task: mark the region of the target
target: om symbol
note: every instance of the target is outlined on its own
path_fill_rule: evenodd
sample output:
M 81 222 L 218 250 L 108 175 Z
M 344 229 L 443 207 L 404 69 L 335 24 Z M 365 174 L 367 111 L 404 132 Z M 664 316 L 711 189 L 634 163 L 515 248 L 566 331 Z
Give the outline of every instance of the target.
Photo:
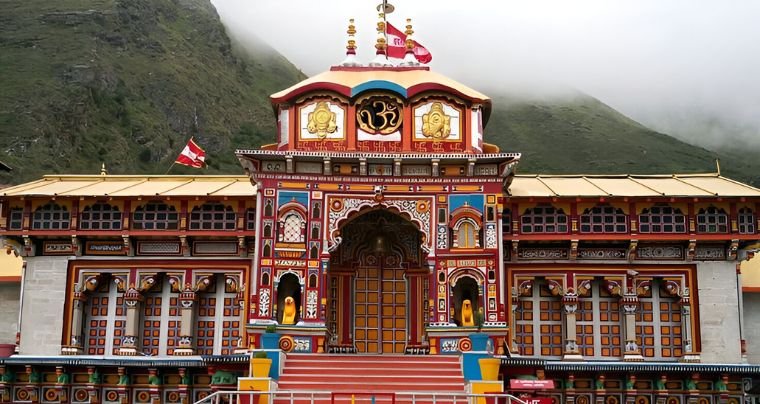
M 386 135 L 396 132 L 400 126 L 402 121 L 402 114 L 400 106 L 396 103 L 388 99 L 371 99 L 362 103 L 357 110 L 357 119 L 359 127 L 364 131 L 371 134 L 377 134 Z

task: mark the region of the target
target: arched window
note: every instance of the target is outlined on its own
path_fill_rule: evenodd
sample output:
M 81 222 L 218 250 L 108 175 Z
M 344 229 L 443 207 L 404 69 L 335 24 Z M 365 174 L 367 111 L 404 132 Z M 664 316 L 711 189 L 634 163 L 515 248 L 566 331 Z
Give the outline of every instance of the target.
M 138 230 L 176 230 L 178 227 L 178 214 L 175 208 L 162 202 L 154 201 L 137 208 L 133 214 L 133 229 Z
M 462 221 L 461 223 L 455 231 L 456 233 L 456 238 L 454 242 L 454 248 L 475 248 L 479 247 L 477 238 L 476 233 L 477 235 L 475 224 L 470 221 Z
M 273 201 L 270 199 L 269 199 L 265 201 L 264 216 L 269 217 L 273 216 Z
M 320 217 L 321 215 L 321 203 L 319 202 L 315 202 L 314 205 L 312 213 L 312 217 L 316 219 Z
M 539 205 L 534 208 L 526 209 L 524 213 L 521 217 L 521 233 L 568 233 L 568 220 L 567 216 L 562 209 L 558 209 L 550 205 Z
M 251 231 L 255 231 L 256 227 L 256 213 L 255 209 L 251 208 L 250 208 L 246 210 L 246 230 Z
M 672 207 L 668 205 L 657 205 L 643 210 L 639 217 L 639 233 L 686 233 L 686 220 L 685 216 L 680 209 Z
M 294 211 L 292 211 L 287 213 L 281 218 L 280 227 L 279 241 L 289 243 L 300 243 L 304 242 L 304 220 L 302 216 Z
M 23 208 L 15 207 L 10 209 L 8 217 L 7 228 L 9 230 L 22 230 L 23 226 Z
M 70 226 L 70 214 L 66 207 L 50 202 L 37 208 L 33 214 L 32 223 L 32 229 L 37 230 L 67 230 Z
M 319 231 L 320 233 L 320 228 L 319 224 L 315 223 L 313 225 L 312 223 L 311 238 L 314 239 L 318 239 L 320 238 Z
M 106 203 L 95 203 L 95 204 L 87 206 L 84 209 L 80 214 L 79 229 L 82 230 L 120 230 L 122 226 L 122 214 L 117 207 Z
M 702 208 L 698 211 L 696 220 L 697 222 L 697 231 L 700 233 L 728 233 L 728 216 L 724 210 L 713 206 L 706 208 Z
M 207 202 L 202 205 L 194 207 L 190 215 L 190 230 L 235 230 L 236 226 L 236 214 L 231 206 L 220 203 L 212 202 Z
M 316 288 L 317 284 L 317 275 L 314 274 L 310 274 L 308 280 L 308 287 L 311 288 Z
M 580 231 L 583 233 L 626 233 L 628 229 L 626 216 L 622 209 L 607 205 L 597 205 L 590 209 L 586 208 L 580 218 Z
M 750 208 L 743 208 L 739 209 L 738 214 L 738 223 L 739 233 L 744 234 L 753 234 L 756 232 L 755 227 L 755 216 L 753 212 Z
M 263 230 L 263 235 L 261 235 L 265 238 L 269 238 L 272 237 L 272 222 L 270 221 L 265 221 L 264 227 Z
M 309 258 L 312 259 L 316 259 L 319 257 L 319 253 L 318 248 L 316 243 L 314 243 L 311 248 L 310 250 L 310 254 Z
M 265 243 L 262 252 L 262 256 L 265 257 L 271 257 L 271 245 L 269 241 L 265 241 Z

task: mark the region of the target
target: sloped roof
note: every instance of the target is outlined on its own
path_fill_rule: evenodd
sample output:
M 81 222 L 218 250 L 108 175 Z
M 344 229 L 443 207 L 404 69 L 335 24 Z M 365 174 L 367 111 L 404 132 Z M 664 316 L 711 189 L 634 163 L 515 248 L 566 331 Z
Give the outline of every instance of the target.
M 200 195 L 215 196 L 250 196 L 255 194 L 255 189 L 247 176 L 143 176 L 121 175 L 48 175 L 39 180 L 0 190 L 0 196 L 67 196 L 78 197 L 123 196 L 127 197 L 140 196 L 196 196 Z
M 614 196 L 651 197 L 760 197 L 760 189 L 727 178 L 714 173 L 706 174 L 641 175 L 516 175 L 511 183 L 510 192 L 513 197 L 610 197 Z

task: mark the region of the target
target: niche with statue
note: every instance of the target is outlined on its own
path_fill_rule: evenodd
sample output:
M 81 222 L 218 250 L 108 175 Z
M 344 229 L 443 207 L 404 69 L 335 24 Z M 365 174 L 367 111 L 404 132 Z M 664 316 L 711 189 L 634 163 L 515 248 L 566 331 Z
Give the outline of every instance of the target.
M 475 326 L 475 317 L 477 312 L 482 309 L 480 306 L 479 291 L 479 287 L 476 280 L 467 276 L 463 276 L 457 280 L 453 288 L 454 316 L 454 322 L 459 326 L 465 326 L 470 327 Z
M 295 324 L 299 321 L 300 317 L 301 287 L 298 277 L 294 274 L 286 274 L 281 276 L 277 288 L 278 303 L 277 318 L 278 323 L 284 325 L 290 325 Z

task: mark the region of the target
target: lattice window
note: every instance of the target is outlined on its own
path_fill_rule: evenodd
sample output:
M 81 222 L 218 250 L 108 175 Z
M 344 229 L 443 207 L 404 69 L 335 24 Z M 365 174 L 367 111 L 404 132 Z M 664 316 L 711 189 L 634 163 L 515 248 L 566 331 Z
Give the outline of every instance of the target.
M 198 309 L 196 323 L 196 341 L 197 353 L 200 355 L 213 355 L 216 324 L 216 313 L 217 299 L 215 291 L 216 287 L 213 284 L 214 289 L 200 294 L 198 301 Z
M 84 352 L 89 355 L 102 355 L 117 354 L 118 348 L 120 347 L 126 324 L 126 312 L 122 295 L 114 284 L 105 279 L 95 291 L 90 294 L 85 311 Z
M 592 281 L 590 293 L 586 296 L 579 298 L 578 307 L 576 314 L 576 337 L 580 352 L 585 358 L 606 358 L 622 356 L 623 334 L 621 309 L 618 297 L 612 296 L 608 293 L 607 289 L 603 287 L 601 281 Z
M 661 281 L 653 280 L 649 289 L 644 296 L 639 297 L 640 303 L 636 313 L 636 330 L 637 342 L 644 357 L 659 360 L 676 360 L 683 355 L 682 341 L 682 319 L 680 299 L 678 296 L 670 296 Z
M 161 202 L 150 202 L 137 208 L 133 214 L 133 228 L 137 230 L 174 230 L 178 228 L 178 214 L 174 207 Z
M 178 293 L 172 292 L 168 279 L 164 278 L 160 285 L 155 286 L 150 292 L 146 293 L 143 307 L 142 336 L 142 352 L 147 355 L 172 355 L 178 344 L 180 336 L 180 314 Z
M 558 209 L 550 205 L 540 205 L 530 209 L 527 209 L 521 217 L 521 233 L 568 233 L 568 220 L 567 216 L 562 209 Z
M 255 209 L 251 208 L 250 208 L 246 210 L 246 230 L 251 231 L 255 231 L 256 229 L 256 213 Z
M 680 209 L 665 205 L 657 205 L 643 210 L 639 217 L 639 233 L 682 233 L 686 232 L 686 220 L 685 216 Z
M 237 215 L 231 206 L 220 203 L 208 202 L 193 208 L 190 217 L 190 230 L 235 230 L 236 226 Z
M 531 296 L 520 297 L 515 314 L 515 337 L 521 354 L 527 356 L 553 357 L 558 358 L 563 355 L 563 307 L 560 297 L 552 295 L 546 287 L 546 283 L 539 281 L 535 281 Z
M 580 231 L 583 233 L 625 233 L 628 231 L 627 218 L 622 209 L 607 205 L 597 205 L 590 209 L 586 208 L 580 218 Z
M 698 213 L 696 218 L 697 224 L 697 231 L 700 233 L 728 233 L 728 216 L 724 210 L 713 206 L 706 208 L 701 208 Z
M 7 226 L 7 230 L 22 230 L 23 226 L 23 208 L 11 208 L 9 212 Z
M 298 214 L 294 212 L 286 213 L 281 223 L 280 241 L 291 243 L 300 243 L 304 242 L 304 219 Z
M 744 234 L 754 234 L 756 230 L 755 229 L 755 216 L 753 212 L 750 208 L 743 208 L 739 209 L 738 214 L 738 223 L 739 233 Z
M 50 202 L 45 205 L 38 207 L 33 214 L 32 223 L 32 229 L 37 230 L 67 230 L 70 226 L 70 213 L 66 207 Z
M 240 306 L 237 302 L 235 293 L 225 293 L 224 300 L 222 323 L 222 327 L 221 344 L 216 344 L 221 346 L 221 350 L 220 354 L 225 355 L 229 355 L 234 353 L 234 350 L 240 337 Z
M 106 203 L 97 203 L 92 205 L 86 206 L 79 216 L 79 230 L 120 230 L 122 226 L 122 214 L 117 207 Z

